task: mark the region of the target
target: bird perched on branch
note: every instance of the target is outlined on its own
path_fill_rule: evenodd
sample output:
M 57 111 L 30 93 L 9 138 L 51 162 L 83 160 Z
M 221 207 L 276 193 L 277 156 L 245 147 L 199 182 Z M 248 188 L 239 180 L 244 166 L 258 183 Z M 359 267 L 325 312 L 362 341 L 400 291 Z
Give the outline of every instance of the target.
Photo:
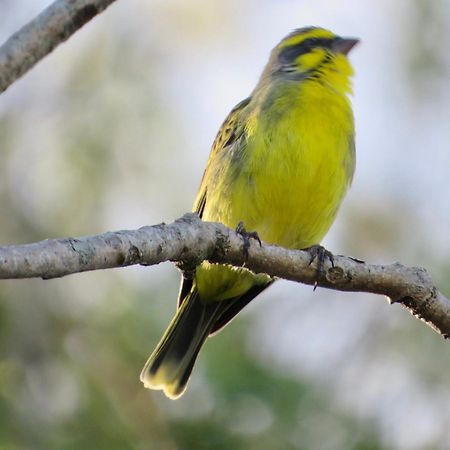
M 272 51 L 268 62 L 253 92 L 232 110 L 221 127 L 214 142 L 193 209 L 203 220 L 220 222 L 232 228 L 242 221 L 247 229 L 256 231 L 263 241 L 292 249 L 316 248 L 332 224 L 345 194 L 351 183 L 355 166 L 354 123 L 350 101 L 352 68 L 346 56 L 359 40 L 352 38 L 342 38 L 323 28 L 309 27 L 296 30 L 284 38 Z M 140 378 L 147 388 L 163 390 L 170 399 L 177 399 L 184 391 L 200 349 L 206 338 L 220 330 L 246 305 L 275 280 L 264 274 L 255 274 L 246 269 L 204 262 L 197 267 L 193 276 L 183 277 L 179 295 L 177 311 L 166 332 L 143 368 Z

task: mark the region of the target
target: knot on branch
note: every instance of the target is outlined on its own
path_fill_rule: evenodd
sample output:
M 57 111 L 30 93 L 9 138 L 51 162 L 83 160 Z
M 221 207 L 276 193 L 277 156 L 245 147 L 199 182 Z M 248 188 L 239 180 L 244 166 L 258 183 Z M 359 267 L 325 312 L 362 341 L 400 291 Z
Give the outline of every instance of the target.
M 218 228 L 215 232 L 215 244 L 214 251 L 212 255 L 213 259 L 221 259 L 225 258 L 231 247 L 229 234 L 223 232 Z
M 128 250 L 122 263 L 122 265 L 129 265 L 140 264 L 143 255 L 141 251 L 137 246 L 133 245 L 131 245 Z
M 342 267 L 338 266 L 335 265 L 334 267 L 330 267 L 327 271 L 325 275 L 327 280 L 331 283 L 335 283 L 347 281 L 348 283 L 352 279 L 351 275 L 349 271 L 345 271 Z

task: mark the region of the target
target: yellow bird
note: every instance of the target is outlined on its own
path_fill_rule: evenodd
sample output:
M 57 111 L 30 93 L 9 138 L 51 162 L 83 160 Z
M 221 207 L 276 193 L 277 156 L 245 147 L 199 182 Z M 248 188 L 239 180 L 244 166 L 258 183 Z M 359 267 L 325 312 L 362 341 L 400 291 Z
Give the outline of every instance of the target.
M 221 222 L 232 228 L 242 221 L 249 230 L 255 230 L 264 242 L 294 249 L 304 249 L 320 243 L 333 222 L 345 194 L 351 183 L 355 167 L 354 122 L 350 101 L 352 69 L 346 55 L 359 40 L 352 38 L 342 38 L 323 28 L 309 27 L 296 30 L 283 39 L 272 51 L 269 60 L 253 92 L 232 110 L 221 127 L 214 142 L 193 209 L 205 221 Z M 147 388 L 162 390 L 172 400 L 183 394 L 197 356 L 206 338 L 221 329 L 246 305 L 275 280 L 264 274 L 255 274 L 246 269 L 204 262 L 196 268 L 193 278 L 182 278 L 177 311 L 166 332 L 143 368 L 141 380 Z

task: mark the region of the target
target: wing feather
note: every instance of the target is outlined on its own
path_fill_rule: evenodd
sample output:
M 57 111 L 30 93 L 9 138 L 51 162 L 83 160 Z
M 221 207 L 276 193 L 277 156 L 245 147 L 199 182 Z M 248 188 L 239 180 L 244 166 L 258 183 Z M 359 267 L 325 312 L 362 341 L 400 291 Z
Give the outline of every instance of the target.
M 244 127 L 241 120 L 242 112 L 249 103 L 252 97 L 248 97 L 236 105 L 230 112 L 220 128 L 213 143 L 207 165 L 201 181 L 199 190 L 194 203 L 192 211 L 198 213 L 199 217 L 202 218 L 207 200 L 207 175 L 211 165 L 210 162 L 216 157 L 218 153 L 229 151 L 233 144 L 243 136 L 244 131 Z M 182 277 L 178 300 L 178 309 L 191 290 L 193 282 L 192 278 L 188 278 Z
M 219 153 L 225 152 L 229 151 L 233 144 L 241 138 L 245 132 L 243 124 L 241 119 L 243 111 L 252 98 L 250 96 L 236 105 L 230 112 L 220 128 L 213 143 L 207 165 L 201 181 L 198 193 L 194 202 L 193 211 L 198 213 L 201 219 L 207 200 L 207 188 L 206 184 L 207 176 L 211 166 L 211 161 L 215 159 Z

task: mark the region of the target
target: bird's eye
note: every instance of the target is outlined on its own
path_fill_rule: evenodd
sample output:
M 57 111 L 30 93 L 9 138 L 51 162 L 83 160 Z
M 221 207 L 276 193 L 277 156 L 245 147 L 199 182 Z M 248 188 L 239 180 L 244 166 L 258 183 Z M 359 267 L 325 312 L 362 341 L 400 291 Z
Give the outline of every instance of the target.
M 329 44 L 329 40 L 324 39 L 320 38 L 311 38 L 304 42 L 307 44 L 308 48 L 321 47 L 327 47 Z
M 331 46 L 332 40 L 324 38 L 308 38 L 310 39 L 306 39 L 303 43 L 303 46 L 308 49 L 311 50 L 311 49 L 319 47 L 328 49 Z

